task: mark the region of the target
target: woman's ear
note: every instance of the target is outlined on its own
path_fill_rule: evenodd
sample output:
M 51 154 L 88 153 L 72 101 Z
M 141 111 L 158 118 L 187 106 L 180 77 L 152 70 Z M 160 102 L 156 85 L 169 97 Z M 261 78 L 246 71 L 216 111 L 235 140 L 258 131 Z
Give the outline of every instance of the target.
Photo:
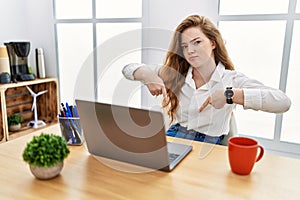
M 216 47 L 216 42 L 215 41 L 211 41 L 212 50 L 213 49 L 217 48 Z

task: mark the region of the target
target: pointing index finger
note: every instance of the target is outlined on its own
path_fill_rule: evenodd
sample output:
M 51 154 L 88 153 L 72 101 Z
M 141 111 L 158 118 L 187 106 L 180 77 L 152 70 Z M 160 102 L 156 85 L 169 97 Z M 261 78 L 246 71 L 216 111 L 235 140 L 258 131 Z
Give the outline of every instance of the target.
M 166 89 L 163 85 L 162 90 L 163 98 L 166 103 L 168 99 L 168 98 L 166 90 Z
M 210 101 L 210 97 L 209 96 L 201 106 L 198 111 L 201 112 L 208 106 Z

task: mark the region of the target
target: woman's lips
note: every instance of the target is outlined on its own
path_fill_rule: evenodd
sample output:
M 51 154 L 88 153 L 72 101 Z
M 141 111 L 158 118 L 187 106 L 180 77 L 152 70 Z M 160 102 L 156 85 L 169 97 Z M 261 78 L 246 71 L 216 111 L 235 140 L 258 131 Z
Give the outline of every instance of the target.
M 196 59 L 198 56 L 191 56 L 190 55 L 189 60 L 191 60 L 191 61 Z

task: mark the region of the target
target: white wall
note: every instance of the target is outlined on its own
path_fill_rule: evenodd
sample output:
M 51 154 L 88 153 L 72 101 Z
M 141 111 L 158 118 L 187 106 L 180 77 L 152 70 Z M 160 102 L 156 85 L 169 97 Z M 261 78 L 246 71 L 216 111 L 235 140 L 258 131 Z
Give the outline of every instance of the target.
M 46 75 L 49 77 L 57 77 L 56 54 L 54 25 L 53 6 L 53 0 L 26 0 L 26 9 L 28 10 L 27 17 L 28 24 L 29 38 L 32 44 L 32 56 L 34 54 L 34 49 L 40 47 L 44 49 L 45 62 L 46 70 Z M 32 58 L 31 62 L 33 62 L 35 67 L 35 60 L 34 55 L 30 58 Z
M 144 2 L 149 5 L 145 8 L 144 12 L 147 12 L 145 16 L 149 19 L 145 21 L 146 25 L 147 25 L 174 30 L 176 27 L 183 19 L 192 14 L 204 15 L 208 17 L 213 20 L 215 19 L 216 15 L 215 11 L 217 11 L 217 0 L 184 0 L 186 1 L 178 0 L 145 0 Z
M 0 45 L 3 45 L 3 42 L 16 41 L 31 41 L 31 50 L 29 56 L 29 65 L 33 67 L 33 71 L 36 72 L 35 65 L 36 67 L 35 58 L 35 48 L 40 47 L 44 48 L 46 72 L 47 77 L 57 77 L 56 57 L 55 48 L 54 28 L 53 21 L 53 9 L 52 0 L 41 0 L 43 1 L 35 0 L 0 0 L 1 9 L 0 12 L 0 23 L 1 27 L 0 36 Z
M 1 28 L 0 35 L 0 43 L 2 46 L 4 41 L 17 40 L 24 40 L 28 39 L 27 37 L 27 33 L 28 31 L 26 27 L 27 27 L 27 22 L 26 17 L 27 13 L 26 9 L 22 9 L 26 6 L 25 2 L 27 1 L 19 0 L 0 0 L 1 9 L 0 10 L 0 24 Z
M 168 37 L 177 26 L 180 22 L 188 16 L 193 14 L 204 15 L 215 21 L 217 14 L 217 0 L 184 0 L 186 1 L 178 0 L 144 0 L 143 17 L 143 27 L 146 28 L 150 27 L 160 29 L 170 33 L 160 34 L 156 36 L 150 35 L 144 39 L 144 43 L 147 43 L 147 45 L 157 46 L 158 45 L 163 48 L 167 49 L 172 35 Z M 162 63 L 165 53 L 161 51 L 160 55 L 154 54 L 156 55 L 147 54 L 149 55 L 144 55 L 143 61 L 147 63 Z

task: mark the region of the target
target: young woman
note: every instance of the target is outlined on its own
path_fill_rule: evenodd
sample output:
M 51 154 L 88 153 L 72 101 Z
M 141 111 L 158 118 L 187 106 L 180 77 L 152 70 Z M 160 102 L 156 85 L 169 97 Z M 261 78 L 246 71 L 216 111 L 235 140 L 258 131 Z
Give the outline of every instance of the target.
M 274 113 L 282 113 L 287 111 L 291 105 L 291 101 L 281 90 L 272 88 L 264 85 L 259 81 L 249 78 L 243 74 L 234 70 L 234 66 L 229 57 L 226 49 L 225 44 L 219 31 L 213 23 L 204 16 L 192 15 L 183 20 L 177 27 L 172 40 L 163 65 L 157 70 L 152 70 L 144 64 L 137 64 L 133 63 L 125 66 L 123 69 L 124 76 L 129 79 L 142 81 L 147 87 L 152 95 L 163 95 L 163 106 L 166 110 L 173 124 L 167 131 L 167 135 L 212 143 L 221 144 L 223 137 L 228 134 L 231 115 L 237 104 L 242 106 L 247 109 L 259 110 Z

